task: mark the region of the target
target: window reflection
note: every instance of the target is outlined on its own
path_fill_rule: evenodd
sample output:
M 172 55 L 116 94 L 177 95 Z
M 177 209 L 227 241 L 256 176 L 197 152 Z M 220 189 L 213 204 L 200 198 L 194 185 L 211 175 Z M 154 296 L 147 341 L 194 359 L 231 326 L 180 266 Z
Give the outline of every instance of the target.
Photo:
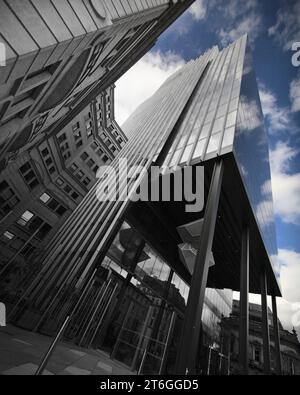
M 169 295 L 169 297 L 173 304 L 182 311 L 184 311 L 185 307 L 187 304 L 189 292 L 189 286 L 175 273 L 174 273 L 171 281 L 171 285 Z
M 270 172 L 268 139 L 264 124 L 263 117 L 256 80 L 249 48 L 246 53 L 245 62 L 243 69 L 243 75 L 242 86 L 240 81 L 235 81 L 234 87 L 237 91 L 241 90 L 240 102 L 238 111 L 234 147 L 238 164 L 249 196 L 250 201 L 261 229 L 262 233 L 269 255 L 273 256 L 277 255 L 277 247 L 274 221 L 272 193 L 266 194 L 265 186 L 270 183 L 271 177 Z

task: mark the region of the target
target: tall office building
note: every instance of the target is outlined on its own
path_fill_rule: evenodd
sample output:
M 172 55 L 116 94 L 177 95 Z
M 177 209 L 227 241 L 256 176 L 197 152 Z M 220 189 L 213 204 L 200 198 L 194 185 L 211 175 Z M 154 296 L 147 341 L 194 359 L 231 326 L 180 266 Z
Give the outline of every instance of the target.
M 63 128 L 101 93 L 110 86 L 153 46 L 157 37 L 184 11 L 192 4 L 194 0 L 175 1 L 171 0 L 33 0 L 1 0 L 0 5 L 0 31 L 1 59 L 5 56 L 5 66 L 0 68 L 0 147 L 1 167 L 5 166 L 7 159 L 14 155 L 27 143 L 35 140 L 36 136 L 49 129 L 55 133 Z
M 7 302 L 20 286 L 16 286 L 26 273 L 31 271 L 29 262 L 39 254 L 60 228 L 96 182 L 98 170 L 102 167 L 111 163 L 127 141 L 126 137 L 115 120 L 114 99 L 114 87 L 110 87 L 96 98 L 92 103 L 75 117 L 69 124 L 56 134 L 46 132 L 30 144 L 20 150 L 16 159 L 10 161 L 0 175 L 0 260 L 1 264 L 0 271 L 1 294 L 7 293 Z
M 241 292 L 241 308 L 239 361 L 241 371 L 246 373 L 248 368 L 248 293 L 261 293 L 264 336 L 265 369 L 268 370 L 269 338 L 266 299 L 267 294 L 271 294 L 276 318 L 276 296 L 280 296 L 277 274 L 271 258 L 277 251 L 273 219 L 268 143 L 247 37 L 243 37 L 220 52 L 216 46 L 172 75 L 153 96 L 140 106 L 124 125 L 124 131 L 129 138 L 129 142 L 98 181 L 39 257 L 40 271 L 32 277 L 9 311 L 9 317 L 19 325 L 53 335 L 71 313 L 72 318 L 65 333 L 65 338 L 84 346 L 101 348 L 136 371 L 144 373 L 197 373 L 206 374 L 218 368 L 219 373 L 228 374 L 228 350 L 221 345 L 230 343 L 220 339 L 220 324 L 222 317 L 230 315 L 232 290 Z M 187 210 L 186 199 L 179 199 L 176 188 L 170 202 L 154 192 L 151 201 L 141 200 L 133 202 L 133 195 L 139 194 L 145 184 L 145 174 L 154 164 L 175 173 L 173 178 L 165 172 L 152 177 L 149 187 L 152 193 L 154 181 L 170 176 L 170 185 L 175 184 L 175 174 L 181 174 L 185 168 L 193 169 L 188 183 L 197 184 L 199 167 L 204 168 L 204 186 L 198 193 L 204 192 L 204 209 Z M 106 199 L 101 201 L 102 192 L 106 193 Z

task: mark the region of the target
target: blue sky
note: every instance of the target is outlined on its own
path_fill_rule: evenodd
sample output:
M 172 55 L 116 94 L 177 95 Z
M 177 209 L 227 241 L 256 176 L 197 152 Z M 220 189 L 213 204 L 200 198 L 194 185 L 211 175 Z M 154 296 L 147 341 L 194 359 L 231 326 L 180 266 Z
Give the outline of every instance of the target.
M 272 178 L 279 252 L 279 261 L 281 265 L 281 277 L 284 299 L 279 302 L 279 315 L 285 325 L 290 328 L 294 325 L 300 327 L 299 313 L 300 309 L 300 134 L 300 67 L 292 66 L 292 43 L 300 41 L 300 0 L 197 0 L 192 7 L 173 24 L 159 39 L 155 47 L 117 83 L 116 100 L 117 117 L 121 124 L 139 104 L 152 94 L 163 83 L 166 78 L 187 61 L 200 55 L 206 50 L 214 45 L 224 47 L 245 33 L 249 34 L 252 45 L 254 61 L 264 114 L 269 137 L 272 169 Z M 128 101 L 128 88 L 132 98 Z

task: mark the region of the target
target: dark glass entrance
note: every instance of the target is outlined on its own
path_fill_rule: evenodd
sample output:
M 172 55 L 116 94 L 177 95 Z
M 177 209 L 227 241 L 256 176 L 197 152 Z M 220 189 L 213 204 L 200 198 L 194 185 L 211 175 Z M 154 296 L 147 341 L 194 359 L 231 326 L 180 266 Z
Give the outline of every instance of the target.
M 165 372 L 171 373 L 175 365 L 181 327 L 178 323 L 182 321 L 189 291 L 188 285 L 173 271 L 171 267 L 128 223 L 124 222 L 115 238 L 95 276 L 95 281 L 66 335 L 69 339 L 84 347 L 92 347 L 106 352 L 114 359 L 124 364 L 140 374 L 157 374 Z

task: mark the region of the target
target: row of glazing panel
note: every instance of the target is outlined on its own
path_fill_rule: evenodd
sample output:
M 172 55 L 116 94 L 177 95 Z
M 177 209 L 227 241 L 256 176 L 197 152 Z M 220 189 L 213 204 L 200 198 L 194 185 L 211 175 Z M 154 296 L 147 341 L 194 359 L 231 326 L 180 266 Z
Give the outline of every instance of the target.
M 197 161 L 204 161 L 213 157 L 227 152 L 232 149 L 234 139 L 241 84 L 246 41 L 246 36 L 239 40 L 218 54 L 210 65 L 194 98 L 187 115 L 181 125 L 176 138 L 164 162 L 164 166 L 173 167 L 180 165 L 188 165 Z
M 106 242 L 119 218 L 125 211 L 130 201 L 126 197 L 123 203 L 112 199 L 114 191 L 110 191 L 105 202 L 99 201 L 97 191 L 99 187 L 105 183 L 111 186 L 113 174 L 106 174 L 98 182 L 61 229 L 38 261 L 44 266 L 41 273 L 36 277 L 26 292 L 34 300 L 36 305 L 40 305 L 44 295 L 51 293 L 54 284 L 61 286 L 79 287 L 84 282 L 95 265 L 99 264 L 99 260 Z M 137 114 L 137 119 L 133 122 L 136 129 L 134 133 L 135 137 L 125 147 L 122 152 L 121 157 L 127 158 L 129 167 L 138 164 L 143 164 L 146 168 L 150 167 L 158 147 L 163 147 L 169 135 L 173 129 L 191 94 L 198 82 L 207 64 L 216 50 L 207 53 L 196 61 L 190 62 L 186 67 L 184 73 L 180 73 L 175 84 L 167 84 L 159 90 L 159 95 L 149 100 L 150 110 L 147 114 Z M 127 192 L 126 177 L 126 169 L 119 169 L 118 157 L 110 164 L 116 170 L 121 181 L 119 184 L 120 194 Z M 134 192 L 144 177 L 137 168 L 132 175 L 132 182 L 128 192 Z

